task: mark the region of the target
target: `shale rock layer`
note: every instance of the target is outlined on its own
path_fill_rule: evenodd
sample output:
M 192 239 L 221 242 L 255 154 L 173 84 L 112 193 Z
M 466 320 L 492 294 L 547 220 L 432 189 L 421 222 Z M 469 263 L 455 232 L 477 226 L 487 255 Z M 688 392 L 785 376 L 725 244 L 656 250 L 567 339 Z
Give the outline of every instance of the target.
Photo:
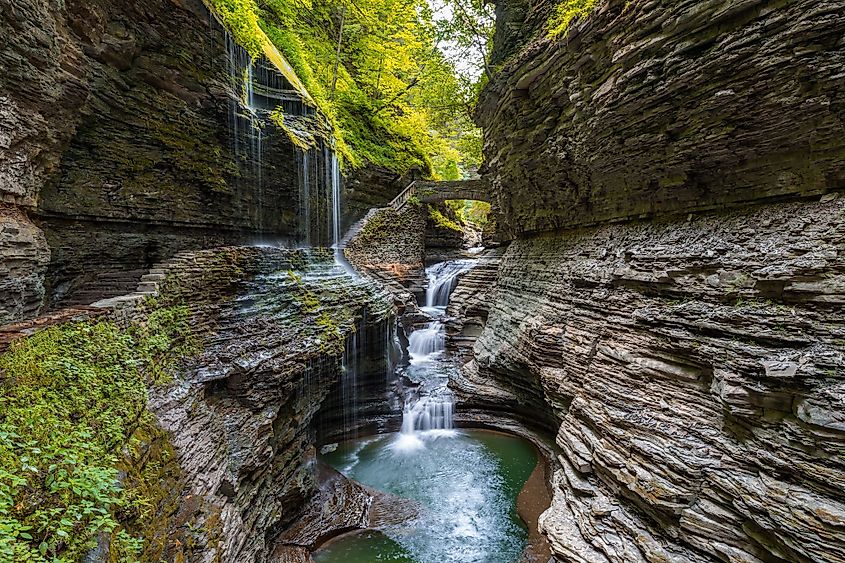
M 547 0 L 499 1 L 496 55 L 507 59 L 482 94 L 476 121 L 484 127 L 488 176 L 495 189 L 505 228 L 513 233 L 552 229 L 669 212 L 709 209 L 786 196 L 817 194 L 845 187 L 845 20 L 838 0 L 800 0 L 795 2 L 668 0 L 650 1 L 600 0 L 589 17 L 574 21 L 565 35 L 549 39 L 545 23 L 557 4 Z
M 560 465 L 554 503 L 541 522 L 557 556 L 566 561 L 615 562 L 650 561 L 845 561 L 845 418 L 845 327 L 842 322 L 845 286 L 845 200 L 827 197 L 820 202 L 784 204 L 724 214 L 598 227 L 516 241 L 507 249 L 499 273 L 496 297 L 472 361 L 453 385 L 475 394 L 472 400 L 538 414 L 550 409 L 556 421 Z

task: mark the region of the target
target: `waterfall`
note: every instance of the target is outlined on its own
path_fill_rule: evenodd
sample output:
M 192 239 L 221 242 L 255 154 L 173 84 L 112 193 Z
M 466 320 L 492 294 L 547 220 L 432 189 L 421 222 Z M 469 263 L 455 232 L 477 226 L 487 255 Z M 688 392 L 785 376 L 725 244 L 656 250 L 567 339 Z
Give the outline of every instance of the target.
M 443 323 L 439 321 L 434 321 L 427 324 L 422 328 L 413 331 L 409 337 L 409 343 L 408 350 L 410 357 L 411 364 L 414 365 L 425 362 L 431 361 L 442 352 L 445 350 L 445 331 Z
M 451 397 L 441 398 L 425 397 L 412 404 L 406 404 L 403 414 L 401 433 L 406 434 L 436 430 L 453 430 L 453 401 Z
M 230 96 L 229 105 L 229 125 L 232 142 L 232 149 L 236 165 L 240 168 L 245 162 L 251 169 L 254 192 L 255 226 L 258 231 L 264 231 L 265 205 L 265 197 L 263 181 L 263 120 L 257 105 L 256 90 L 256 70 L 252 58 L 246 50 L 239 46 L 227 31 L 225 38 L 230 85 L 236 95 Z M 266 69 L 260 68 L 260 75 L 266 80 L 270 79 Z M 241 135 L 247 139 L 242 144 Z
M 391 445 L 392 449 L 398 451 L 413 451 L 425 446 L 423 439 L 431 436 L 450 435 L 454 427 L 453 415 L 454 409 L 453 397 L 449 396 L 423 397 L 416 401 L 408 401 L 404 406 L 401 430 L 398 436 Z
M 431 316 L 432 320 L 413 331 L 408 338 L 408 351 L 410 363 L 405 372 L 408 378 L 419 385 L 415 392 L 415 396 L 406 398 L 403 410 L 401 431 L 392 446 L 395 450 L 408 451 L 424 447 L 423 439 L 433 433 L 438 436 L 454 428 L 453 420 L 454 402 L 452 394 L 445 388 L 450 362 L 443 358 L 446 341 L 444 318 L 450 295 L 457 284 L 460 275 L 473 268 L 478 261 L 472 260 L 457 260 L 438 263 L 426 269 L 429 281 L 426 297 L 426 306 L 422 309 Z
M 341 237 L 342 182 L 339 159 L 334 148 L 335 139 L 325 139 L 304 121 L 297 118 L 314 115 L 315 109 L 306 105 L 301 99 L 290 99 L 290 85 L 263 56 L 253 60 L 249 53 L 235 42 L 227 31 L 225 38 L 231 89 L 229 104 L 229 123 L 234 159 L 240 173 L 234 177 L 241 186 L 253 190 L 250 209 L 254 211 L 254 226 L 260 232 L 268 229 L 273 211 L 267 201 L 275 201 L 274 194 L 266 192 L 265 180 L 272 181 L 271 177 L 265 174 L 264 153 L 273 149 L 275 129 L 264 130 L 273 110 L 281 109 L 289 133 L 299 135 L 310 148 L 303 150 L 296 146 L 299 181 L 299 208 L 301 243 L 305 246 L 338 247 Z
M 428 279 L 428 287 L 426 291 L 426 301 L 425 308 L 429 310 L 436 308 L 445 308 L 448 304 L 450 295 L 459 280 L 459 276 L 471 269 L 476 265 L 476 260 L 457 260 L 441 262 L 425 268 Z
M 358 356 L 359 352 L 358 333 L 364 327 L 359 327 L 346 342 L 342 359 L 341 388 L 341 395 L 343 419 L 343 434 L 346 439 L 357 438 L 358 416 Z
M 341 181 L 339 163 L 336 152 L 333 150 L 330 151 L 331 175 L 330 182 L 331 182 L 332 220 L 332 236 L 333 248 L 339 253 L 338 247 L 340 240 L 340 223 L 341 219 L 340 208 L 341 200 L 340 187 Z
M 311 247 L 311 210 L 310 175 L 310 158 L 311 150 L 302 151 L 301 158 L 300 181 L 300 215 L 302 223 L 302 242 L 307 246 Z

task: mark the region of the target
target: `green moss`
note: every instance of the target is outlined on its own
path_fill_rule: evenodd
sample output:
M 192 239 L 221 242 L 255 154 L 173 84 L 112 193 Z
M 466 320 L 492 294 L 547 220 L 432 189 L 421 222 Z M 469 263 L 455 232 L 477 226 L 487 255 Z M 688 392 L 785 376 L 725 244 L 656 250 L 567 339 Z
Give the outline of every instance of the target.
M 144 320 L 122 327 L 110 320 L 76 322 L 50 328 L 12 345 L 0 358 L 0 559 L 35 561 L 77 561 L 96 544 L 100 534 L 111 534 L 112 549 L 128 558 L 142 550 L 143 542 L 127 534 L 116 515 L 141 502 L 145 495 L 133 493 L 131 484 L 119 482 L 118 462 L 136 430 L 146 418 L 147 385 L 167 378 L 176 359 L 194 353 L 197 344 L 188 334 L 188 309 L 182 307 L 153 311 Z
M 428 205 L 428 210 L 429 216 L 436 225 L 441 228 L 462 233 L 463 229 L 460 224 L 445 216 L 442 212 L 432 205 Z
M 162 144 L 165 149 L 164 156 L 173 163 L 174 167 L 182 173 L 186 183 L 192 179 L 208 187 L 211 191 L 228 193 L 229 189 L 226 178 L 239 175 L 239 169 L 228 153 L 215 140 L 215 132 L 197 120 L 187 119 L 181 114 L 163 114 L 164 120 L 148 121 L 152 137 Z M 132 184 L 140 190 L 158 187 L 159 175 L 150 173 L 150 168 L 145 168 L 147 178 L 129 175 Z
M 231 33 L 237 43 L 243 47 L 253 58 L 258 57 L 263 51 L 264 38 L 258 24 L 257 6 L 253 0 L 206 0 L 215 10 Z
M 548 25 L 549 35 L 552 37 L 557 37 L 567 32 L 570 24 L 574 19 L 588 16 L 594 8 L 598 0 L 564 0 L 558 4 L 549 20 Z
M 352 313 L 346 309 L 334 310 L 329 314 L 318 295 L 308 288 L 303 281 L 301 276 L 290 270 L 288 274 L 289 279 L 295 283 L 293 297 L 298 306 L 303 317 L 312 317 L 311 321 L 302 321 L 305 326 L 312 322 L 319 330 L 321 350 L 327 354 L 338 355 L 344 352 L 345 338 L 342 327 L 348 325 L 354 326 Z

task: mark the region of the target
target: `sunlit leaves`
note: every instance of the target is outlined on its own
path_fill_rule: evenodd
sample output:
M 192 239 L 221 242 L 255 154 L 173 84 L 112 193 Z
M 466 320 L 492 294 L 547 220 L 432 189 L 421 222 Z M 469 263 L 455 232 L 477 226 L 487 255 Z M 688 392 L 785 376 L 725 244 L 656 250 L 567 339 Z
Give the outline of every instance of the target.
M 435 22 L 428 4 L 421 0 L 312 0 L 306 3 L 293 0 L 262 0 L 259 4 L 263 29 L 289 61 L 323 110 L 336 125 L 341 146 L 352 148 L 343 155 L 351 165 L 360 165 L 366 161 L 404 173 L 413 167 L 437 177 L 453 178 L 460 162 L 469 167 L 476 166 L 481 153 L 468 155 L 459 141 L 464 132 L 475 129 L 469 118 L 470 102 L 456 70 L 440 48 L 447 40 Z M 336 90 L 331 92 L 336 61 L 338 65 Z

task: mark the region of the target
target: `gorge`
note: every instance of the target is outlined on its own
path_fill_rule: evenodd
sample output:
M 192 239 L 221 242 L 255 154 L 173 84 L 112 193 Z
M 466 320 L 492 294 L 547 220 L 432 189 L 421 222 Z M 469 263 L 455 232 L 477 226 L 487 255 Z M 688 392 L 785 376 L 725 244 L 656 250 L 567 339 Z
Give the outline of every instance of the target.
M 845 562 L 845 14 L 841 0 L 499 0 L 493 2 L 210 0 L 0 0 L 0 498 L 0 561 L 349 562 Z M 460 70 L 480 49 L 479 75 L 467 81 Z

